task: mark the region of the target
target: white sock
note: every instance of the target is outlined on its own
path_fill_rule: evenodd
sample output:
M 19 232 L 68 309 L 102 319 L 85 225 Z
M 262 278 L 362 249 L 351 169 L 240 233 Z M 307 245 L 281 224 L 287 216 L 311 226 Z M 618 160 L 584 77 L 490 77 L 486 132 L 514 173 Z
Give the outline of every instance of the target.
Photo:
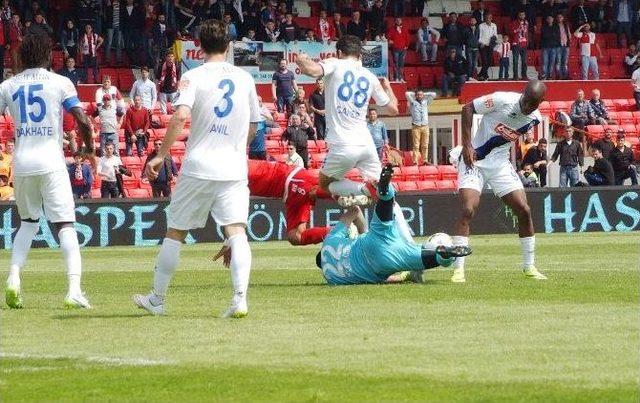
M 452 236 L 452 242 L 453 246 L 468 246 L 469 242 L 469 238 L 464 236 Z M 457 269 L 464 270 L 465 257 L 457 257 L 454 264 L 454 267 L 457 271 Z
M 339 196 L 343 196 L 364 195 L 370 196 L 363 183 L 350 180 L 346 179 L 341 180 L 330 183 L 328 187 L 330 192 L 335 195 Z
M 58 234 L 60 242 L 60 246 L 67 270 L 67 274 L 69 283 L 69 293 L 74 294 L 81 293 L 81 289 L 80 285 L 81 281 L 81 258 L 79 245 L 76 231 L 73 226 L 66 226 L 61 229 Z
M 37 233 L 39 229 L 39 223 L 35 222 L 21 221 L 20 227 L 13 242 L 9 278 L 8 276 L 7 285 L 12 286 L 20 286 L 20 271 L 26 262 L 33 238 Z
M 401 208 L 397 202 L 394 202 L 393 209 L 394 214 L 394 218 L 396 225 L 401 237 L 405 242 L 412 243 L 414 242 L 409 225 L 404 216 Z
M 523 267 L 526 268 L 534 265 L 535 249 L 535 235 L 530 237 L 525 237 L 519 238 L 520 240 L 523 259 Z
M 157 257 L 154 275 L 154 300 L 150 301 L 154 304 L 157 305 L 163 302 L 170 282 L 178 264 L 181 246 L 182 242 L 167 238 L 164 239 Z
M 230 264 L 231 270 L 231 275 L 234 293 L 234 298 L 233 303 L 235 304 L 246 299 L 246 297 L 249 281 L 252 259 L 251 252 L 246 234 L 238 234 L 228 238 L 227 242 L 231 250 L 231 260 Z

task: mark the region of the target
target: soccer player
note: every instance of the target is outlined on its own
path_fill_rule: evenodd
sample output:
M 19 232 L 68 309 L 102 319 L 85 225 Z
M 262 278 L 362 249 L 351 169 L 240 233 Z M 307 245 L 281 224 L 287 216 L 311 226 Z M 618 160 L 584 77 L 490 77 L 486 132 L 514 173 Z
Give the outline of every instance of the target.
M 90 308 L 90 303 L 81 291 L 81 258 L 77 235 L 74 227 L 75 209 L 73 195 L 62 150 L 63 139 L 62 122 L 63 109 L 73 115 L 85 144 L 84 153 L 94 160 L 91 123 L 82 110 L 75 88 L 69 79 L 47 70 L 51 61 L 52 43 L 48 35 L 30 34 L 23 39 L 18 53 L 24 70 L 0 84 L 0 110 L 8 109 L 15 123 L 14 183 L 16 204 L 21 223 L 13 243 L 10 270 L 5 292 L 6 302 L 10 308 L 23 308 L 23 297 L 21 291 L 20 271 L 26 262 L 31 243 L 39 228 L 39 220 L 42 215 L 53 224 L 58 233 L 60 245 L 67 271 L 69 289 L 63 303 L 68 308 Z
M 336 42 L 337 58 L 325 59 L 318 63 L 305 54 L 298 54 L 297 63 L 302 73 L 318 79 L 324 77 L 326 102 L 325 109 L 327 128 L 326 140 L 329 150 L 320 173 L 319 183 L 322 188 L 337 196 L 365 196 L 352 198 L 353 202 L 360 204 L 368 202 L 368 197 L 375 197 L 375 187 L 369 182 L 362 183 L 345 179 L 346 173 L 356 167 L 364 179 L 368 181 L 377 180 L 381 171 L 381 164 L 374 144 L 367 127 L 367 111 L 370 98 L 373 97 L 384 113 L 391 115 L 398 115 L 398 102 L 387 78 L 382 78 L 382 85 L 377 77 L 361 64 L 362 42 L 357 36 L 345 35 Z
M 155 315 L 162 315 L 165 311 L 165 295 L 178 263 L 181 245 L 189 230 L 204 227 L 209 214 L 223 228 L 226 242 L 234 251 L 230 264 L 233 293 L 231 305 L 223 317 L 244 317 L 247 313 L 247 293 L 251 264 L 251 252 L 246 234 L 249 203 L 249 190 L 247 184 L 247 161 L 246 148 L 256 130 L 256 125 L 261 119 L 254 80 L 249 73 L 226 62 L 226 57 L 230 40 L 223 22 L 216 20 L 205 20 L 201 26 L 200 36 L 201 46 L 205 54 L 205 64 L 183 74 L 179 86 L 179 96 L 174 104 L 176 108 L 169 125 L 163 144 L 157 154 L 147 165 L 146 172 L 149 179 L 155 179 L 171 146 L 181 132 L 187 119 L 191 114 L 191 129 L 182 166 L 182 172 L 168 208 L 167 232 L 158 255 L 155 267 L 153 291 L 147 295 L 135 295 L 133 299 L 136 305 Z
M 481 192 L 485 183 L 490 185 L 495 195 L 514 211 L 518 218 L 520 240 L 523 258 L 523 271 L 526 276 L 539 280 L 545 280 L 546 276 L 535 268 L 534 263 L 535 235 L 530 210 L 522 183 L 510 161 L 511 144 L 543 120 L 537 106 L 543 101 L 546 90 L 545 84 L 537 80 L 532 80 L 526 86 L 523 94 L 512 92 L 498 92 L 478 98 L 465 105 L 462 110 L 462 148 L 452 153 L 453 159 L 458 159 L 458 179 L 461 204 L 461 214 L 455 225 L 453 240 L 453 245 L 468 245 L 471 221 L 479 205 Z M 465 258 L 456 260 L 452 282 L 465 283 L 464 262 Z M 474 114 L 482 115 L 476 134 L 472 139 L 471 130 Z
M 308 228 L 311 211 L 317 199 L 331 199 L 331 195 L 318 188 L 318 177 L 306 169 L 281 163 L 256 160 L 249 160 L 248 184 L 251 196 L 282 198 L 285 205 L 285 213 L 287 228 L 287 238 L 292 245 L 306 245 L 320 243 L 329 231 L 329 227 Z
M 361 210 L 356 206 L 350 207 L 325 239 L 321 250 L 316 257 L 316 264 L 321 269 L 328 284 L 337 285 L 379 283 L 387 282 L 388 278 L 395 273 L 408 270 L 418 272 L 440 266 L 450 266 L 457 257 L 469 255 L 472 250 L 467 246 L 454 246 L 434 245 L 427 242 L 421 245 L 405 241 L 398 231 L 398 226 L 394 221 L 399 217 L 394 217 L 394 189 L 390 184 L 393 171 L 391 166 L 387 166 L 382 171 L 377 188 L 378 199 L 368 232 L 352 240 L 349 236 L 349 229 L 352 223 L 356 225 L 359 232 L 363 232 L 365 225 Z

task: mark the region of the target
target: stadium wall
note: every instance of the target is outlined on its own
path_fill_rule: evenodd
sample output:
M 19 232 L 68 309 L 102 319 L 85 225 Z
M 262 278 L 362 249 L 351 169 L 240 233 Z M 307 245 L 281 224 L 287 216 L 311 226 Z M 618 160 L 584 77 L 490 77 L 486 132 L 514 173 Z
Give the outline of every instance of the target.
M 544 233 L 567 232 L 616 231 L 623 232 L 640 230 L 640 187 L 613 188 L 578 188 L 569 190 L 553 189 L 531 189 L 528 194 L 536 230 Z M 82 246 L 96 246 L 100 247 L 120 245 L 153 246 L 160 243 L 166 229 L 165 213 L 168 201 L 158 199 L 122 199 L 114 202 L 94 201 L 81 202 L 76 207 L 78 236 Z M 437 232 L 450 232 L 457 213 L 458 200 L 456 194 L 439 192 L 424 194 L 402 194 L 398 199 L 416 236 L 423 236 Z M 250 207 L 249 236 L 252 241 L 285 240 L 285 223 L 281 200 L 253 198 Z M 481 207 L 476 216 L 472 229 L 474 234 L 497 234 L 517 232 L 517 217 L 490 193 L 483 193 Z M 0 206 L 0 246 L 5 249 L 10 249 L 19 221 L 14 203 L 2 202 Z M 324 202 L 317 205 L 312 216 L 313 225 L 320 226 L 335 223 L 342 211 L 333 204 Z M 221 228 L 213 226 L 211 218 L 206 229 L 191 231 L 186 243 L 222 241 Z M 58 242 L 51 226 L 41 219 L 40 229 L 33 243 L 34 247 L 58 247 Z M 365 212 L 368 217 L 373 210 L 369 208 Z

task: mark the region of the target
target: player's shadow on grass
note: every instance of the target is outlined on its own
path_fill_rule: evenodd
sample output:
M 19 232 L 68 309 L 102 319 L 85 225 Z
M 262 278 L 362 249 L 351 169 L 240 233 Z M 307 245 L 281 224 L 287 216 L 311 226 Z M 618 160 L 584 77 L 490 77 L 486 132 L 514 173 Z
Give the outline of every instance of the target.
M 307 287 L 326 288 L 327 284 L 323 282 L 316 283 L 256 283 L 250 284 L 250 288 L 257 288 L 266 287 L 264 288 L 272 287 L 276 288 L 293 287 Z

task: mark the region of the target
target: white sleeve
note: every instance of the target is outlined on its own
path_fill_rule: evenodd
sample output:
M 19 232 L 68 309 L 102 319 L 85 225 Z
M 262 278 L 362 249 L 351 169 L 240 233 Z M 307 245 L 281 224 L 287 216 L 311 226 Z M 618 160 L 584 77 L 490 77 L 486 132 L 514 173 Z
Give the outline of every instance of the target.
M 187 71 L 187 73 L 183 74 L 181 79 L 178 85 L 178 97 L 175 103 L 176 106 L 180 105 L 184 105 L 192 108 L 195 100 L 196 90 L 196 85 L 190 80 L 190 76 Z
M 252 77 L 249 77 L 250 83 L 249 103 L 250 113 L 250 122 L 255 123 L 266 120 L 262 117 L 261 110 L 259 104 L 256 90 L 256 86 Z
M 475 113 L 483 115 L 495 111 L 500 106 L 504 103 L 504 99 L 501 94 L 496 92 L 497 93 L 490 94 L 474 99 L 473 102 Z
M 575 34 L 575 37 L 578 38 L 582 38 L 583 34 L 582 32 L 577 32 L 579 33 Z
M 326 76 L 325 77 L 329 76 L 334 72 L 336 68 L 338 63 L 338 59 L 334 58 L 329 58 L 327 59 L 321 60 L 319 63 L 323 70 L 323 76 Z
M 62 76 L 61 81 L 61 92 L 60 97 L 61 103 L 65 111 L 70 111 L 72 108 L 80 105 L 80 101 L 78 97 L 77 92 L 73 84 L 68 78 Z
M 101 87 L 97 89 L 95 93 L 95 103 L 98 105 L 102 104 L 102 100 L 103 94 L 102 87 Z
M 389 95 L 385 92 L 377 78 L 376 77 L 373 85 L 374 85 L 372 93 L 372 96 L 376 103 L 378 105 L 382 107 L 387 105 L 390 101 L 390 99 Z
M 427 102 L 428 105 L 430 105 L 434 100 L 437 96 L 438 95 L 434 92 L 426 92 L 425 95 Z
M 4 86 L 0 86 L 0 114 L 4 113 L 4 112 L 8 105 L 6 101 L 5 102 L 4 91 Z

